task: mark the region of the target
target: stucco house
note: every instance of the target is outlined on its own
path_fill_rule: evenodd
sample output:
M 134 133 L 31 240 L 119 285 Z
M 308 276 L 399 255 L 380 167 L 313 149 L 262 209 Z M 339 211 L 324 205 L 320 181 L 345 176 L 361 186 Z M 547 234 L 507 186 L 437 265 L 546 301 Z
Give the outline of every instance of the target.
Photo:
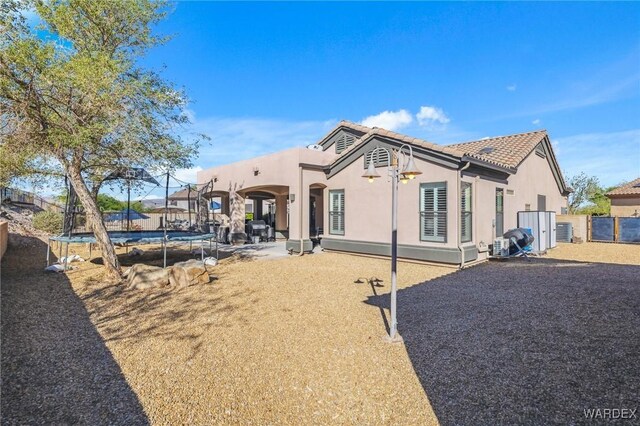
M 275 199 L 275 224 L 277 236 L 287 239 L 286 248 L 295 252 L 311 250 L 313 234 L 320 233 L 322 247 L 328 250 L 377 255 L 390 255 L 391 185 L 385 176 L 389 160 L 382 150 L 378 150 L 373 161 L 382 178 L 370 183 L 362 177 L 377 146 L 398 150 L 404 143 L 412 147 L 416 165 L 423 173 L 399 188 L 398 256 L 402 258 L 456 264 L 468 263 L 485 258 L 495 236 L 517 226 L 517 212 L 525 210 L 556 211 L 559 215 L 566 207 L 569 190 L 563 178 L 546 131 L 536 131 L 444 146 L 383 129 L 342 121 L 315 145 L 287 150 L 198 172 L 198 184 L 213 181 L 214 189 L 211 195 L 222 199 L 222 211 L 231 217 L 231 235 L 243 239 L 245 199 Z
M 612 190 L 605 194 L 611 201 L 611 216 L 628 217 L 640 217 L 640 177 L 626 184 Z

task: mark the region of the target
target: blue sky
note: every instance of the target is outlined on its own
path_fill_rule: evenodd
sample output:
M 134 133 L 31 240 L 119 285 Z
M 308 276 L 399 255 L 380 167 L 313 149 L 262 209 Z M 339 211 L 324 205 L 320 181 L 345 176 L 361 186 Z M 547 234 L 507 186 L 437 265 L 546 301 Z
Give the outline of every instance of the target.
M 352 3 L 261 3 L 178 2 L 169 17 L 157 29 L 160 34 L 173 34 L 173 40 L 151 51 L 142 63 L 163 73 L 165 77 L 188 91 L 194 129 L 209 134 L 214 140 L 202 149 L 193 170 L 180 171 L 179 178 L 194 180 L 196 170 L 316 141 L 341 119 L 377 125 L 442 144 L 547 128 L 563 169 L 569 177 L 582 171 L 599 177 L 602 184 L 611 185 L 640 176 L 640 3 L 415 3 L 356 2 Z

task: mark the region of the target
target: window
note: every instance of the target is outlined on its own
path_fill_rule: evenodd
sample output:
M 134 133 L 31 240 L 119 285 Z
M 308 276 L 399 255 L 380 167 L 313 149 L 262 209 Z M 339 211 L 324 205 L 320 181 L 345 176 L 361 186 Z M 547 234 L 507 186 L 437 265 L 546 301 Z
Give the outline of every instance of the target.
M 330 190 L 329 193 L 329 230 L 330 234 L 344 235 L 345 230 L 344 211 L 345 207 L 344 190 Z
M 471 183 L 463 182 L 461 184 L 461 197 L 460 201 L 461 221 L 461 225 L 460 232 L 461 242 L 470 242 L 472 239 L 472 187 Z
M 420 185 L 420 239 L 423 241 L 446 242 L 447 228 L 447 193 L 446 182 L 439 182 L 437 183 L 424 183 Z
M 539 211 L 546 211 L 546 196 L 544 195 L 540 195 L 540 193 L 537 197 L 538 212 Z
M 496 237 L 501 237 L 504 233 L 504 188 L 496 188 L 495 200 L 496 212 L 495 224 L 496 230 Z

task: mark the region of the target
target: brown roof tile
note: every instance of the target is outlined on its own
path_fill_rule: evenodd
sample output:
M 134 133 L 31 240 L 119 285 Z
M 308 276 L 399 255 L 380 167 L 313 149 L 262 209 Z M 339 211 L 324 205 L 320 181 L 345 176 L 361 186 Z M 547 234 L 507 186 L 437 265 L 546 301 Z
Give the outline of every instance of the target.
M 467 156 L 498 165 L 510 168 L 516 168 L 543 139 L 547 134 L 545 130 L 531 132 L 490 138 L 473 141 L 449 145 L 448 147 L 463 151 Z M 491 148 L 493 150 L 486 152 L 481 150 Z
M 639 178 L 621 186 L 610 191 L 605 195 L 609 196 L 615 196 L 636 195 L 640 196 L 640 178 Z

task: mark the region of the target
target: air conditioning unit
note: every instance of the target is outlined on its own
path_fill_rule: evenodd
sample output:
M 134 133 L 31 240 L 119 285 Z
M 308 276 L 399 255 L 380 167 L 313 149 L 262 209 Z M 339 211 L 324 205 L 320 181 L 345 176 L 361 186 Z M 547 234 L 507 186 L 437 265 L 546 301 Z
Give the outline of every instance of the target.
M 509 239 L 503 238 L 498 238 L 494 240 L 493 247 L 492 255 L 495 256 L 508 256 L 509 254 L 509 243 L 510 245 Z
M 319 145 L 315 144 L 310 144 L 312 145 L 308 145 L 307 148 L 308 149 L 316 151 L 323 151 L 323 147 Z

